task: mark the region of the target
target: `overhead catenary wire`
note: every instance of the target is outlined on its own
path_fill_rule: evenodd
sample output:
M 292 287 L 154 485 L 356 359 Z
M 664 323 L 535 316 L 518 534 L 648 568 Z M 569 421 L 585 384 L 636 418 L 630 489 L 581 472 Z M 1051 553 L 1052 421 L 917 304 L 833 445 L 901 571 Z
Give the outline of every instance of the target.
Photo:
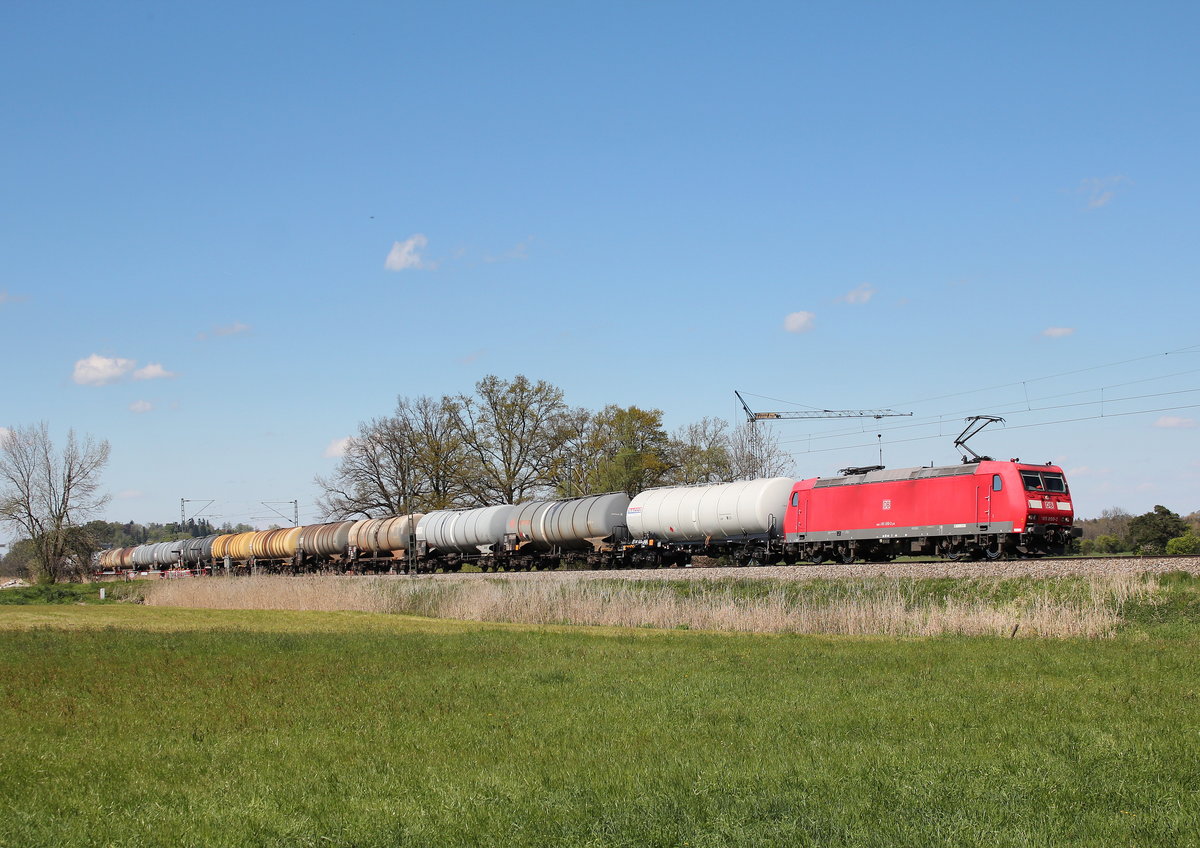
M 1113 389 L 1198 373 L 1200 369 L 1191 369 L 1183 371 L 1109 384 L 1030 398 L 1026 398 L 1026 404 L 1100 392 L 1099 402 L 1111 402 L 1115 399 L 1103 396 L 1104 392 Z M 978 411 L 978 404 L 976 406 L 929 415 L 906 424 L 883 425 L 883 430 L 903 429 L 919 426 L 924 422 L 949 416 L 967 414 Z M 827 432 L 825 436 L 831 437 L 840 434 L 854 434 L 860 431 L 854 429 Z M 783 439 L 780 443 L 786 443 L 790 440 Z M 1049 409 L 1054 407 L 1043 407 L 1043 409 Z
M 1101 419 L 1160 413 L 1196 409 L 1200 409 L 1200 404 L 1187 405 L 1085 416 L 1041 422 L 1005 426 L 1005 430 L 1015 430 Z M 791 452 L 788 456 L 795 457 L 807 454 L 826 453 L 844 450 L 852 450 L 875 447 L 872 443 L 858 444 Z M 943 438 L 942 434 L 922 436 L 889 441 L 889 444 L 902 444 Z
M 1181 353 L 1194 352 L 1200 352 L 1200 343 L 1181 348 L 1083 368 L 1047 375 L 1037 376 L 991 386 L 919 399 L 894 402 L 888 405 L 910 405 L 964 396 L 986 391 L 991 391 L 1002 388 L 1011 388 L 1027 383 L 1039 382 L 1133 363 Z
M 1133 400 L 1142 400 L 1200 392 L 1199 387 L 1172 391 L 1120 397 L 1104 397 L 1099 399 L 1075 403 L 1027 408 L 1021 405 L 1010 409 L 1000 408 L 997 413 L 1005 415 L 1014 415 L 1081 407 L 1110 405 Z M 972 409 L 963 409 L 932 416 L 907 424 L 874 427 L 871 432 L 888 432 L 930 426 L 953 416 L 971 413 Z M 780 445 L 803 441 L 824 440 L 856 435 L 862 431 L 854 430 L 842 430 L 836 432 L 779 440 Z M 1095 417 L 1116 417 L 1110 414 L 1102 414 Z M 1034 400 L 1052 399 L 1054 396 Z M 1062 396 L 1069 396 L 1077 393 L 1069 393 Z

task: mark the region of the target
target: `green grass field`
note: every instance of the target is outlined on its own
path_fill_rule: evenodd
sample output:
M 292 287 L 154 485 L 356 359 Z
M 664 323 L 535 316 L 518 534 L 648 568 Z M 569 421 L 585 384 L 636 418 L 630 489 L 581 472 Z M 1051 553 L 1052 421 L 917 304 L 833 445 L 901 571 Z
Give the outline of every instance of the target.
M 694 632 L 476 624 L 361 613 L 190 610 L 106 603 L 0 607 L 0 691 L 4 732 L 0 747 L 0 845 L 412 845 L 567 845 L 608 846 L 845 845 L 1154 846 L 1195 844 L 1200 822 L 1200 589 L 1194 577 L 1166 580 L 1166 595 L 1125 610 L 1127 624 L 1114 639 L 875 638 L 727 635 Z

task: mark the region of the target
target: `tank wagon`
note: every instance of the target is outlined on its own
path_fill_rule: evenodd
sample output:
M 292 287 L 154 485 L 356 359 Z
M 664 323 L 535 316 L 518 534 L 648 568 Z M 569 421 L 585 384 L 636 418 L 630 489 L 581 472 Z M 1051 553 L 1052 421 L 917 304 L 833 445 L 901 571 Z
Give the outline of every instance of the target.
M 216 569 L 231 572 L 276 572 L 295 573 L 326 570 L 365 572 L 400 571 L 405 572 L 458 571 L 467 562 L 486 570 L 555 568 L 568 561 L 596 567 L 620 564 L 628 555 L 625 520 L 629 497 L 621 493 L 587 497 L 394 516 L 187 539 L 103 551 L 96 561 L 102 570 Z
M 778 477 L 730 483 L 650 489 L 637 495 L 628 506 L 628 528 L 635 545 L 632 555 L 633 564 L 643 567 L 687 564 L 693 556 L 729 556 L 737 563 L 778 560 L 782 550 L 784 513 L 788 496 L 796 482 L 792 478 Z
M 416 528 L 417 560 L 426 563 L 426 569 L 458 570 L 464 562 L 473 562 L 486 571 L 499 569 L 522 570 L 556 568 L 565 563 L 601 567 L 620 565 L 628 557 L 626 515 L 629 497 L 621 492 L 567 499 L 533 501 L 521 504 L 433 512 L 426 515 Z
M 655 488 L 631 498 L 620 493 L 338 522 L 159 543 L 101 552 L 97 565 L 111 570 L 180 568 L 299 573 L 321 570 L 418 573 L 459 570 L 468 562 L 486 571 L 546 569 L 567 565 L 601 568 L 682 566 L 699 557 L 726 557 L 736 564 L 873 560 L 885 562 L 903 554 L 986 559 L 1061 554 L 1080 532 L 1062 468 L 982 459 L 952 466 L 888 469 L 878 466 L 845 470 L 839 476 L 799 480 L 782 477 L 717 484 Z

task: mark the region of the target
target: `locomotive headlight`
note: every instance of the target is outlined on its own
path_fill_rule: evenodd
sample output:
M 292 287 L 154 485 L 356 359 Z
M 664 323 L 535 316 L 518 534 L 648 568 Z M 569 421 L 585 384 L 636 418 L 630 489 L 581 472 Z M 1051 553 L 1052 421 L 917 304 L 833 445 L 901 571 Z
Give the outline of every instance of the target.
M 1037 516 L 1033 514 L 1028 514 L 1026 518 L 1026 524 L 1036 524 L 1038 520 Z
M 1042 500 L 1030 499 L 1028 501 L 1028 505 L 1030 509 L 1041 509 L 1043 506 Z

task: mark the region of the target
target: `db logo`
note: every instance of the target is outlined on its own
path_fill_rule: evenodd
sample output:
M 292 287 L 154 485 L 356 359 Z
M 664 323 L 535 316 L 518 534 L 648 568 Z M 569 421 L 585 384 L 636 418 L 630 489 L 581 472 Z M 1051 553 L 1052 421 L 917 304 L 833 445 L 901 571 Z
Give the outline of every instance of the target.
M 891 499 L 884 499 L 882 502 L 882 510 L 890 510 L 892 505 Z

